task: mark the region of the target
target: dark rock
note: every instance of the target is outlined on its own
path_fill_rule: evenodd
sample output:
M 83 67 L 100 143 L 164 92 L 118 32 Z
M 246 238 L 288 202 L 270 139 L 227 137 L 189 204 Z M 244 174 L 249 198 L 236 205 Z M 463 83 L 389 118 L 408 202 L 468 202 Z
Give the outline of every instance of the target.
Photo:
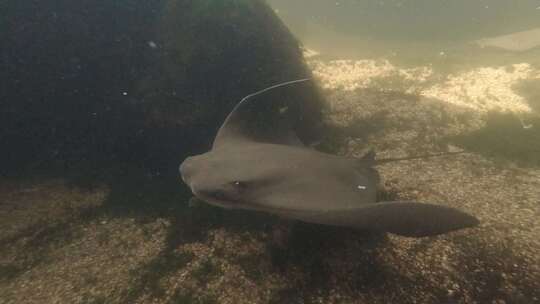
M 67 169 L 79 168 L 85 163 L 96 171 L 118 162 L 141 165 L 151 174 L 176 174 L 177 164 L 188 151 L 203 149 L 209 145 L 217 129 L 229 111 L 243 96 L 275 83 L 311 76 L 302 59 L 298 42 L 263 1 L 199 1 L 169 0 L 112 2 L 108 1 L 23 1 L 2 4 L 0 19 L 2 44 L 0 52 L 3 67 L 0 72 L 0 137 L 3 148 L 0 154 L 3 171 L 21 173 L 22 168 L 58 168 L 60 173 Z M 296 97 L 303 103 L 303 119 L 298 127 L 303 138 L 309 140 L 315 137 L 320 116 L 321 98 L 315 87 L 304 88 Z

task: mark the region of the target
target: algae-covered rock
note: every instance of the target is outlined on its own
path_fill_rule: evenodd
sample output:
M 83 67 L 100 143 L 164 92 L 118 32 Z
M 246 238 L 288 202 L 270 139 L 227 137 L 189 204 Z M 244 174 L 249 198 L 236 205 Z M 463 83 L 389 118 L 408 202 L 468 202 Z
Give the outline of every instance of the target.
M 152 72 L 142 83 L 142 100 L 148 103 L 148 110 L 153 113 L 153 123 L 170 123 L 184 126 L 196 123 L 204 123 L 214 130 L 222 122 L 226 114 L 240 99 L 248 94 L 268 86 L 289 80 L 310 77 L 310 72 L 303 63 L 302 54 L 298 42 L 268 6 L 262 1 L 190 1 L 170 0 L 165 4 L 157 35 L 158 63 L 152 68 Z M 291 92 L 303 106 L 303 123 L 299 126 L 301 134 L 308 140 L 312 138 L 320 120 L 321 99 L 314 87 Z
M 4 89 L 1 93 L 1 138 L 8 149 L 2 149 L 2 160 L 16 171 L 23 165 L 39 166 L 53 161 L 66 168 L 82 161 L 144 162 L 148 168 L 171 167 L 182 159 L 181 152 L 209 144 L 219 125 L 235 103 L 244 96 L 273 84 L 299 78 L 311 77 L 304 63 L 298 42 L 264 1 L 213 1 L 159 0 L 150 2 L 123 1 L 114 4 L 106 1 L 93 2 L 43 1 L 36 3 L 25 1 L 5 4 L 1 14 L 3 29 L 2 58 L 7 67 L 0 72 Z M 304 86 L 293 93 L 304 107 L 303 121 L 299 127 L 306 140 L 312 138 L 320 117 L 321 100 L 315 87 Z

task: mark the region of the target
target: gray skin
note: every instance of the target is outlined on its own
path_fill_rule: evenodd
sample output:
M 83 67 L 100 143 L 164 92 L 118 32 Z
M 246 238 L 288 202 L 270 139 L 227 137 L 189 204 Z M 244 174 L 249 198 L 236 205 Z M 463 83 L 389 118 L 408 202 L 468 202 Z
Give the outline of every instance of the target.
M 319 152 L 303 145 L 291 129 L 278 119 L 274 124 L 264 125 L 262 129 L 246 123 L 257 109 L 258 99 L 253 100 L 255 96 L 291 84 L 306 81 L 300 80 L 278 85 L 247 96 L 231 112 L 218 132 L 212 148 L 209 152 L 187 158 L 180 166 L 181 177 L 196 197 L 212 205 L 224 208 L 252 210 L 274 214 L 284 218 L 319 224 L 350 227 L 391 233 L 412 237 L 430 236 L 477 225 L 478 221 L 475 217 L 453 208 L 416 202 L 376 202 L 376 195 L 379 178 L 377 172 L 372 167 L 376 163 L 372 152 L 360 159 L 347 158 Z M 287 106 L 276 110 L 277 115 L 287 111 Z

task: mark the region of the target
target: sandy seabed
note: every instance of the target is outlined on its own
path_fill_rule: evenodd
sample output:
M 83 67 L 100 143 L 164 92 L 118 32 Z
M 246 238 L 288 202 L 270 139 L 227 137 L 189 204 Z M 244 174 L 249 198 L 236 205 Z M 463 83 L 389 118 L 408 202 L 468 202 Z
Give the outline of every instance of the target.
M 0 303 L 359 303 L 540 303 L 540 168 L 502 161 L 464 149 L 467 153 L 390 163 L 379 166 L 384 196 L 394 199 L 411 199 L 456 207 L 476 215 L 482 223 L 479 227 L 430 238 L 412 239 L 388 235 L 367 235 L 361 232 L 308 225 L 292 225 L 288 248 L 271 247 L 273 218 L 249 213 L 225 212 L 204 206 L 175 209 L 163 213 L 112 212 L 105 207 L 111 203 L 111 189 L 102 184 L 89 188 L 72 185 L 61 179 L 0 180 Z M 339 137 L 327 139 L 344 155 L 360 156 L 369 148 L 374 149 L 379 157 L 398 157 L 462 149 L 444 140 L 482 129 L 489 111 L 511 112 L 518 116 L 535 114 L 525 100 L 511 88 L 521 80 L 538 78 L 540 72 L 525 62 L 498 67 L 481 67 L 442 77 L 429 67 L 400 68 L 385 60 L 346 60 L 322 61 L 313 56 L 307 59 L 328 100 L 327 123 L 338 131 Z M 523 125 L 532 131 L 540 127 Z M 147 197 L 150 202 L 162 199 Z
M 327 62 L 311 58 L 310 63 L 314 74 L 325 89 L 333 90 L 352 91 L 374 87 L 382 89 L 399 89 L 407 93 L 415 93 L 427 97 L 435 98 L 454 105 L 466 107 L 479 112 L 495 111 L 531 112 L 531 108 L 524 99 L 512 89 L 519 81 L 540 78 L 540 71 L 533 68 L 529 63 L 519 63 L 506 66 L 494 67 L 483 67 L 460 73 L 456 75 L 446 75 L 443 80 L 430 66 L 424 66 L 412 68 L 400 68 L 383 59 L 379 60 L 334 60 Z

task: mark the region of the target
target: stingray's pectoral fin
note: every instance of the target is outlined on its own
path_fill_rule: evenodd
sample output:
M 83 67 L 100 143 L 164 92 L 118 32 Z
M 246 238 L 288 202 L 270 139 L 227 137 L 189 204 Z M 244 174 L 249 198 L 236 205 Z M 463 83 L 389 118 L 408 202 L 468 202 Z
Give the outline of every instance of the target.
M 388 232 L 399 235 L 411 237 L 421 237 L 441 234 L 460 229 L 476 226 L 479 222 L 475 217 L 457 209 L 438 205 L 413 202 L 382 202 L 355 209 L 344 211 L 333 211 L 329 212 L 324 215 L 329 223 L 333 222 L 333 224 L 354 227 L 362 229 Z
M 475 217 L 457 209 L 443 206 L 413 202 L 381 202 L 368 207 L 364 210 L 365 216 L 369 216 L 367 223 L 371 224 L 374 229 L 385 231 L 403 236 L 418 237 L 436 235 L 460 229 L 476 226 L 479 222 Z

